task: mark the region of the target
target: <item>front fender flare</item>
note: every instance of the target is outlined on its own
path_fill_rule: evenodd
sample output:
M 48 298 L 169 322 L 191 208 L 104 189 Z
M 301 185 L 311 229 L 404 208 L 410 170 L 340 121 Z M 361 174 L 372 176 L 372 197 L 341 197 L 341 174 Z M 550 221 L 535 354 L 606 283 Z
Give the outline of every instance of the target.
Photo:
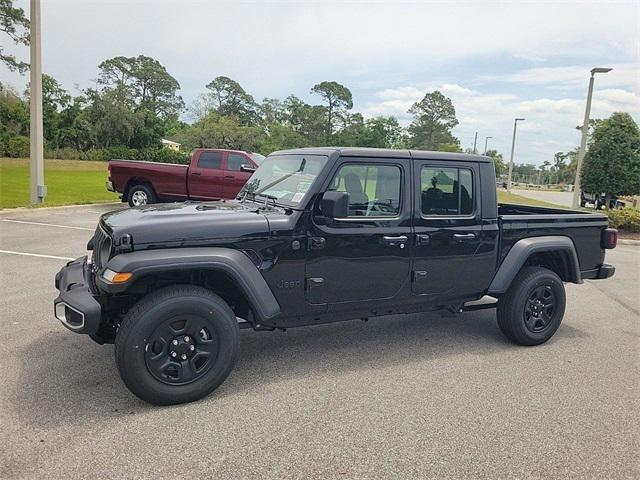
M 515 243 L 508 253 L 500 266 L 489 287 L 487 292 L 489 295 L 505 293 L 513 280 L 531 255 L 535 253 L 546 252 L 561 252 L 566 255 L 569 261 L 569 270 L 570 280 L 574 283 L 582 283 L 579 263 L 574 244 L 570 238 L 562 236 L 542 236 L 522 239 Z
M 138 279 L 150 274 L 182 270 L 204 269 L 221 271 L 233 278 L 248 300 L 254 313 L 262 321 L 272 319 L 280 313 L 280 307 L 275 297 L 257 268 L 252 262 L 249 257 L 240 251 L 226 248 L 212 247 L 195 247 L 167 249 L 149 250 L 120 254 L 110 259 L 105 267 L 116 272 L 129 272 L 133 274 L 132 278 L 124 284 L 118 285 L 109 283 L 100 276 L 96 276 L 96 282 L 101 290 L 111 293 L 118 293 L 123 292 Z

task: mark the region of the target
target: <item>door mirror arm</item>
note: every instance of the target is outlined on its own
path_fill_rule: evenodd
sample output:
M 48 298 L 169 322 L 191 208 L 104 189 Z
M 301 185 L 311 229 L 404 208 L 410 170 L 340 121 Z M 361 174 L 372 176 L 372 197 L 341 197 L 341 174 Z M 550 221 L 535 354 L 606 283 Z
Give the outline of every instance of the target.
M 246 164 L 242 164 L 240 168 L 242 172 L 251 172 L 249 173 L 255 172 L 256 169 L 257 168 L 252 165 Z

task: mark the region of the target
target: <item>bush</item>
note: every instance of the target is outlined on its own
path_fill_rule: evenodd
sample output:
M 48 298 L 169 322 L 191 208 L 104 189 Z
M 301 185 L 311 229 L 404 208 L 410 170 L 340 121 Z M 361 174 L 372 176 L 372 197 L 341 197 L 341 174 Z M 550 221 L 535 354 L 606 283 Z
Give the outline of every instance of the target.
M 15 158 L 22 158 L 29 157 L 30 153 L 30 141 L 29 137 L 25 136 L 14 136 L 9 138 L 5 146 L 5 152 L 8 157 Z
M 632 207 L 626 207 L 621 209 L 611 209 L 607 212 L 610 226 L 622 230 L 630 232 L 640 232 L 640 210 Z

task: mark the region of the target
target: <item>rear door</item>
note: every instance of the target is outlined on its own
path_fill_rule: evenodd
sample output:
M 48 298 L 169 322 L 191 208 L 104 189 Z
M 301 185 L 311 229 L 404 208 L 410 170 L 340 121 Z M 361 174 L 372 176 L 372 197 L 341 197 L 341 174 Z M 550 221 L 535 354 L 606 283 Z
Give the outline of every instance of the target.
M 426 160 L 414 160 L 414 208 L 413 221 L 415 238 L 412 291 L 413 295 L 428 296 L 436 296 L 439 301 L 472 295 L 483 286 L 476 279 L 478 270 L 492 268 L 493 254 L 478 254 L 482 240 L 482 227 L 480 203 L 480 182 L 478 165 L 472 162 L 447 162 Z
M 225 172 L 223 169 L 223 152 L 217 151 L 202 150 L 194 152 L 194 156 L 189 169 L 188 180 L 188 190 L 190 198 L 198 200 L 213 200 L 222 198 L 222 194 Z
M 251 176 L 253 172 L 247 171 L 243 171 L 242 168 L 244 166 L 256 168 L 252 160 L 247 156 L 238 152 L 227 152 L 225 155 L 225 164 L 224 183 L 222 189 L 222 198 L 230 199 L 235 197 Z

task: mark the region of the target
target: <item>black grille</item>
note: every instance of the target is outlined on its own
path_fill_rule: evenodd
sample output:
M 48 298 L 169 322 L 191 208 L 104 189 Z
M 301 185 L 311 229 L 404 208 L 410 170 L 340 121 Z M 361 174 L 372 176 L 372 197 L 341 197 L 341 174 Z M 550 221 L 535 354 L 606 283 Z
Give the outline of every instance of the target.
M 96 230 L 93 241 L 92 263 L 94 272 L 98 272 L 105 266 L 109 259 L 112 245 L 111 239 L 101 226 L 99 225 Z

